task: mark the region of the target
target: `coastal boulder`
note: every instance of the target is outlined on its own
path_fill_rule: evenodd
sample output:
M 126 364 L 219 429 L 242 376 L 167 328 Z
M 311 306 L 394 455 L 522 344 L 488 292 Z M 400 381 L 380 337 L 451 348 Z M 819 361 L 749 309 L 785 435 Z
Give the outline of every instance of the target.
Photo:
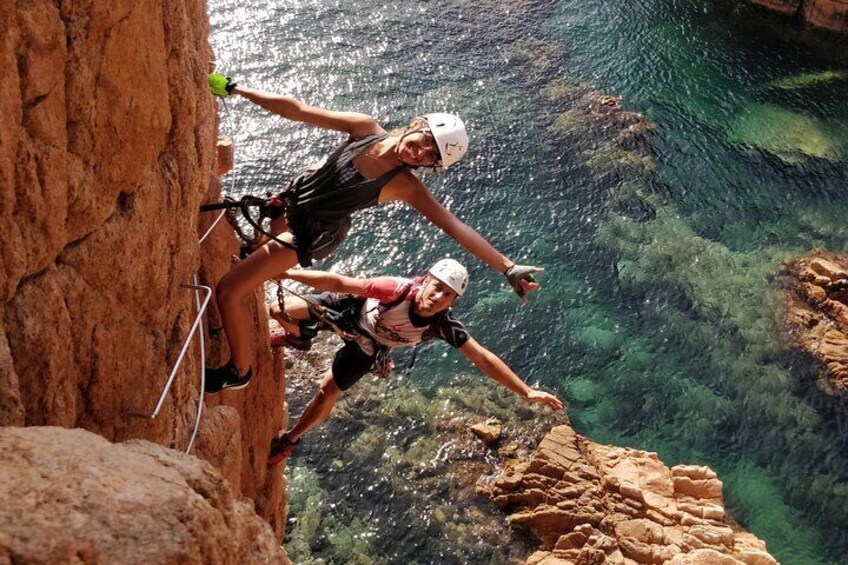
M 809 254 L 787 260 L 781 266 L 778 279 L 784 291 L 783 328 L 786 341 L 792 346 L 803 351 L 822 365 L 817 386 L 827 394 L 848 401 L 848 256 L 815 249 Z
M 840 33 L 848 32 L 848 0 L 750 0 L 754 3 L 791 16 L 799 16 L 801 20 L 813 26 Z
M 0 563 L 143 563 L 172 564 L 289 563 L 270 526 L 255 513 L 249 501 L 239 499 L 227 482 L 208 463 L 149 442 L 136 440 L 114 445 L 98 435 L 82 430 L 50 427 L 8 428 L 0 429 L 0 547 Z
M 777 563 L 766 551 L 765 543 L 741 529 L 726 517 L 721 493 L 722 485 L 713 471 L 707 467 L 684 465 L 668 468 L 654 453 L 597 444 L 577 434 L 570 426 L 562 425 L 550 430 L 529 460 L 508 463 L 488 491 L 494 502 L 508 513 L 509 523 L 531 529 L 541 541 L 541 548 L 525 562 L 570 565 L 589 563 L 657 564 L 662 563 L 718 565 L 756 564 L 773 565 Z

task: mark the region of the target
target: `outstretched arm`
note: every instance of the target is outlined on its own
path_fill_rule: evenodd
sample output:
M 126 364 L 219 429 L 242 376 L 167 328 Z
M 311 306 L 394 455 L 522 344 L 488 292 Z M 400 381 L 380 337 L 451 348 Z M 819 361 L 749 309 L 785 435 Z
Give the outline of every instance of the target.
M 421 182 L 414 179 L 410 186 L 398 194 L 400 198 L 417 210 L 432 223 L 493 269 L 502 273 L 510 267 L 515 264 L 496 249 L 485 239 L 472 228 L 465 224 L 439 202 Z
M 556 410 L 562 409 L 563 404 L 557 397 L 547 392 L 532 388 L 525 383 L 496 355 L 481 345 L 474 338 L 470 338 L 463 346 L 459 348 L 460 352 L 490 378 L 531 402 L 545 404 Z
M 493 269 L 506 276 L 510 284 L 522 300 L 527 292 L 537 289 L 539 285 L 532 276 L 533 273 L 542 272 L 543 268 L 528 266 L 518 266 L 494 248 L 491 244 L 472 228 L 465 224 L 439 202 L 416 177 L 411 179 L 405 178 L 406 190 L 399 190 L 395 187 L 389 187 L 395 190 L 387 193 L 386 199 L 396 199 L 406 201 L 430 221 Z M 514 273 L 513 267 L 518 268 Z
M 320 291 L 347 293 L 351 294 L 362 295 L 365 293 L 365 287 L 367 280 L 354 278 L 328 272 L 308 270 L 299 270 L 291 269 L 282 275 L 285 278 L 300 282 L 313 288 Z
M 231 93 L 239 95 L 267 110 L 290 120 L 304 122 L 321 128 L 341 131 L 347 133 L 353 137 L 362 137 L 377 133 L 384 133 L 383 128 L 370 116 L 362 113 L 333 111 L 311 106 L 293 98 L 266 92 L 260 90 L 242 86 L 234 86 Z

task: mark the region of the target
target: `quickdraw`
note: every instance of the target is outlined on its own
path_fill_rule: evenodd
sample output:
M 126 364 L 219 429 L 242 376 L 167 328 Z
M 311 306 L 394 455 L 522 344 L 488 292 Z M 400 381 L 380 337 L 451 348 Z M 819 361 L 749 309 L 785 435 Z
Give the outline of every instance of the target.
M 225 217 L 241 239 L 249 245 L 256 246 L 264 236 L 287 248 L 296 249 L 294 245 L 284 241 L 273 235 L 262 226 L 263 221 L 273 216 L 269 212 L 285 207 L 285 202 L 277 198 L 263 198 L 250 195 L 243 195 L 239 201 L 226 196 L 222 202 L 205 204 L 200 206 L 200 211 L 204 212 L 220 210 L 226 210 Z M 236 215 L 236 211 L 240 211 L 243 218 L 254 230 L 252 235 L 248 235 L 241 226 Z M 259 208 L 259 218 L 254 218 L 251 213 L 250 208 Z
M 262 236 L 259 232 L 254 232 L 253 236 L 249 236 L 244 232 L 242 227 L 237 218 L 237 210 L 234 208 L 230 208 L 225 211 L 225 219 L 235 231 L 240 239 L 246 244 L 251 247 L 255 247 L 261 240 Z
M 375 356 L 371 372 L 380 379 L 386 379 L 390 374 L 394 366 L 393 361 L 388 348 L 380 348 Z

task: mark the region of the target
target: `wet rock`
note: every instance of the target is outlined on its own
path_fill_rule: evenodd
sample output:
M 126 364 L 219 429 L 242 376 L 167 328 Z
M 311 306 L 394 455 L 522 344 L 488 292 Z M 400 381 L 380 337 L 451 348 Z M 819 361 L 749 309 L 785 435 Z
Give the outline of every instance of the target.
M 681 465 L 669 469 L 652 453 L 597 444 L 575 433 L 571 426 L 558 426 L 549 431 L 529 461 L 508 464 L 489 491 L 493 501 L 508 512 L 509 523 L 532 529 L 542 542 L 541 553 L 533 554 L 527 563 L 552 559 L 571 564 L 587 562 L 610 563 L 743 563 L 743 559 L 772 559 L 761 541 L 726 520 L 721 495 L 721 483 L 708 467 Z M 548 480 L 542 482 L 535 478 L 534 472 L 543 474 Z
M 843 0 L 811 0 L 803 2 L 802 7 L 802 13 L 804 21 L 814 26 L 841 33 L 848 33 L 848 3 Z
M 801 0 L 751 0 L 753 3 L 758 4 L 779 12 L 792 15 L 796 14 L 799 9 L 801 4 Z
M 817 386 L 828 394 L 848 401 L 848 256 L 817 250 L 808 254 L 788 260 L 781 265 L 780 274 L 777 278 L 784 290 L 783 328 L 787 343 L 804 351 L 823 365 Z
M 497 442 L 501 438 L 503 431 L 503 427 L 499 422 L 488 423 L 480 423 L 471 425 L 469 430 L 486 445 L 490 446 Z
M 88 431 L 46 427 L 0 429 L 0 558 L 4 562 L 51 563 L 171 563 L 176 564 L 289 563 L 273 531 L 207 462 L 148 442 L 135 440 L 115 445 Z

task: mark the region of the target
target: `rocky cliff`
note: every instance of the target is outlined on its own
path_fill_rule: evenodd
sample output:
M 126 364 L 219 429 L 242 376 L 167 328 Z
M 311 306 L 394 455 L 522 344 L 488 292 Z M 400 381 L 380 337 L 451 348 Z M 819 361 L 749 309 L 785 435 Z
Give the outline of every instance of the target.
M 0 539 L 0 563 L 131 563 L 182 564 L 284 563 L 288 561 L 273 531 L 253 510 L 208 463 L 149 442 L 136 440 L 116 445 L 91 432 L 46 427 L 0 428 L 0 500 L 0 524 L 4 525 Z
M 783 263 L 778 277 L 784 289 L 784 309 L 783 326 L 787 340 L 791 345 L 803 351 L 822 365 L 817 387 L 827 394 L 848 401 L 848 256 L 833 253 L 821 250 L 815 250 L 807 255 L 794 258 Z
M 706 467 L 680 465 L 668 469 L 654 453 L 597 444 L 575 433 L 569 425 L 554 427 L 544 438 L 531 458 L 509 463 L 491 487 L 482 487 L 502 509 L 508 511 L 511 525 L 531 529 L 541 541 L 541 548 L 527 559 L 527 565 L 623 564 L 718 565 L 773 565 L 777 563 L 766 551 L 765 543 L 742 530 L 726 515 L 722 498 L 722 484 L 712 470 Z
M 754 3 L 799 18 L 810 25 L 842 33 L 848 32 L 848 0 L 750 0 Z
M 0 228 L 3 234 L 0 267 L 0 424 L 8 426 L 43 425 L 84 428 L 114 441 L 138 438 L 185 450 L 192 432 L 199 399 L 199 346 L 196 337 L 157 419 L 132 418 L 130 412 L 151 413 L 196 315 L 195 295 L 185 287 L 199 273 L 201 282 L 212 286 L 227 269 L 237 241 L 222 225 L 200 247 L 197 239 L 214 218 L 199 218 L 198 204 L 218 198 L 218 184 L 212 174 L 215 157 L 216 106 L 205 85 L 211 54 L 205 1 L 168 0 L 55 2 L 34 0 L 0 3 L 0 58 L 5 72 L 0 91 Z M 255 379 L 249 390 L 208 399 L 210 406 L 203 418 L 195 452 L 220 469 L 236 491 L 253 498 L 257 509 L 281 534 L 284 499 L 282 474 L 265 469 L 265 456 L 269 440 L 284 423 L 284 380 L 280 364 L 267 349 L 263 297 L 257 292 L 254 310 Z M 208 314 L 207 343 L 212 365 L 227 360 L 213 303 Z

